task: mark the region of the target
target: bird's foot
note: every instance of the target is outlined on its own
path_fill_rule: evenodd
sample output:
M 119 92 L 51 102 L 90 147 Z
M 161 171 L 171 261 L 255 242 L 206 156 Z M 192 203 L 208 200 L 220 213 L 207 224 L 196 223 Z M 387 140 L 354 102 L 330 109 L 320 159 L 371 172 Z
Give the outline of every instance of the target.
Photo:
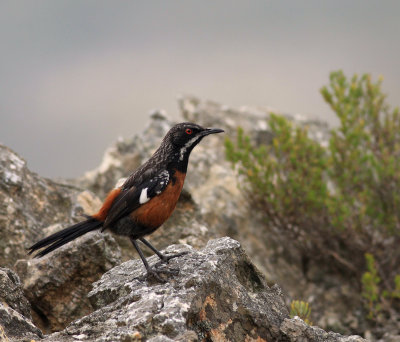
M 147 277 L 151 277 L 155 279 L 161 283 L 166 283 L 166 280 L 160 276 L 160 274 L 171 275 L 177 275 L 179 274 L 179 270 L 177 269 L 164 269 L 154 268 L 150 268 L 148 269 L 147 270 Z
M 187 251 L 183 252 L 171 255 L 161 255 L 163 256 L 159 258 L 162 259 L 154 265 L 156 269 L 157 268 L 160 267 L 162 264 L 167 263 L 172 259 L 175 258 L 185 255 L 189 253 L 190 252 Z

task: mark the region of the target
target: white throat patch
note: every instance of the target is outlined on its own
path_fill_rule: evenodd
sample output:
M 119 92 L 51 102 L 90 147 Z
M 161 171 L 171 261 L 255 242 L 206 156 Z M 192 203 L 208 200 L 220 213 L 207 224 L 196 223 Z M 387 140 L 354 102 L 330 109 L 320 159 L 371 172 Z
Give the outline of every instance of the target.
M 182 161 L 184 158 L 184 156 L 188 148 L 190 148 L 197 140 L 201 138 L 199 135 L 194 137 L 188 141 L 187 142 L 180 150 L 180 156 L 179 160 Z

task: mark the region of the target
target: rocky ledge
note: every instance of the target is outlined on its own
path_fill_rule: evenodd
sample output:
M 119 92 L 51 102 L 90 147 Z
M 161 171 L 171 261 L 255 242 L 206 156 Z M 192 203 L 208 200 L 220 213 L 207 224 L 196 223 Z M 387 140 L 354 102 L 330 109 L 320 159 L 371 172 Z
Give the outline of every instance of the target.
M 308 326 L 298 318 L 290 319 L 283 295 L 278 285 L 268 286 L 264 277 L 252 263 L 238 242 L 226 237 L 209 241 L 204 249 L 197 251 L 188 245 L 172 245 L 163 252 L 167 254 L 187 252 L 184 256 L 172 259 L 169 264 L 160 266 L 169 269 L 179 269 L 179 274 L 169 277 L 165 283 L 156 282 L 146 277 L 141 260 L 131 260 L 113 268 L 107 272 L 96 282 L 88 296 L 94 311 L 88 315 L 73 322 L 62 331 L 45 336 L 42 342 L 104 341 L 260 341 L 365 341 L 359 336 L 344 337 L 335 333 L 328 333 L 317 327 Z M 156 257 L 149 257 L 150 265 L 157 262 Z M 30 331 L 29 335 L 31 339 L 34 331 Z

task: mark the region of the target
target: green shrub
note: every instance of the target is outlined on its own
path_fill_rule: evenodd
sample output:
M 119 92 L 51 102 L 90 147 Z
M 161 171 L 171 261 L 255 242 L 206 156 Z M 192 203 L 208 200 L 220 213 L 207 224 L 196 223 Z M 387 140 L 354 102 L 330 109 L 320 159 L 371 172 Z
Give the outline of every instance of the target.
M 273 136 L 272 144 L 267 146 L 257 146 L 239 129 L 236 143 L 226 139 L 226 156 L 236 167 L 245 180 L 243 188 L 251 206 L 259 209 L 265 214 L 267 227 L 275 239 L 285 243 L 288 247 L 297 249 L 304 257 L 322 261 L 326 265 L 347 272 L 360 283 L 365 267 L 365 253 L 373 254 L 376 274 L 382 280 L 377 285 L 383 292 L 400 294 L 400 278 L 396 278 L 400 263 L 400 147 L 400 115 L 398 109 L 390 110 L 381 91 L 381 79 L 374 84 L 369 75 L 355 76 L 348 80 L 342 71 L 330 74 L 330 84 L 320 90 L 323 96 L 340 120 L 339 127 L 331 131 L 329 144 L 326 148 L 310 138 L 306 127 L 296 127 L 282 116 L 270 115 L 268 123 Z
M 385 96 L 381 91 L 381 79 L 376 83 L 372 83 L 370 75 L 365 75 L 360 78 L 354 76 L 349 82 L 342 72 L 331 73 L 331 82 L 330 87 L 323 87 L 321 91 L 324 98 L 337 115 L 340 121 L 340 127 L 332 132 L 330 143 L 330 161 L 329 176 L 335 183 L 335 188 L 343 206 L 353 209 L 343 218 L 343 228 L 365 230 L 368 226 L 383 233 L 385 236 L 393 233 L 399 235 L 400 229 L 400 114 L 398 109 L 391 111 L 385 100 Z

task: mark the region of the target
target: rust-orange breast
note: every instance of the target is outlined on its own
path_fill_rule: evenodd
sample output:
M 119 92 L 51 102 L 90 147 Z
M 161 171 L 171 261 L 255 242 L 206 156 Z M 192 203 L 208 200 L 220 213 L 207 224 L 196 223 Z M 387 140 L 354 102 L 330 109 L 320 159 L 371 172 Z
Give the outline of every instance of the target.
M 175 170 L 174 178 L 160 195 L 156 196 L 133 212 L 131 218 L 143 226 L 157 228 L 163 224 L 170 216 L 174 210 L 184 184 L 185 174 Z

